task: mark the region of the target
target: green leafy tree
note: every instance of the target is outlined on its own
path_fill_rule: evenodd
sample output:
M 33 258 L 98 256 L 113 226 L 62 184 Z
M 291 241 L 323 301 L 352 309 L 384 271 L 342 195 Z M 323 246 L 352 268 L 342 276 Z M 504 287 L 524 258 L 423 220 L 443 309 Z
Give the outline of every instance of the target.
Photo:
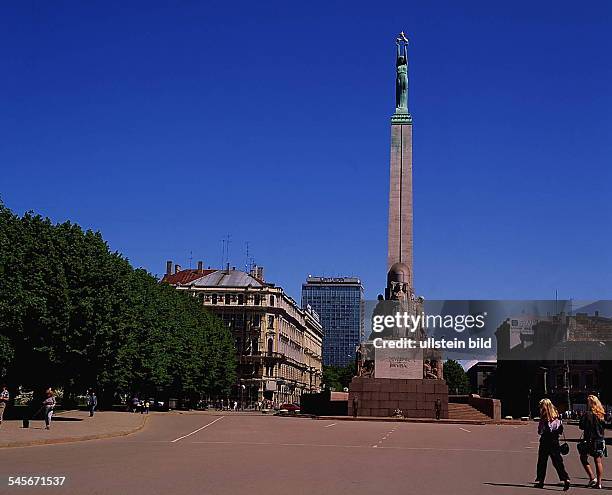
M 356 374 L 356 367 L 354 361 L 344 366 L 323 366 L 322 383 L 326 385 L 326 387 L 335 391 L 342 391 L 349 386 L 352 379 Z
M 31 213 L 18 217 L 0 203 L 0 355 L 6 380 L 37 390 L 47 386 L 62 387 L 67 402 L 90 387 L 96 387 L 102 404 L 111 403 L 117 393 L 153 394 L 161 389 L 174 395 L 196 398 L 226 394 L 236 379 L 235 351 L 230 332 L 219 319 L 206 312 L 196 299 L 157 281 L 155 277 L 140 269 L 134 270 L 123 256 L 111 251 L 99 232 L 87 231 L 72 223 L 52 224 L 50 220 Z
M 467 374 L 461 365 L 456 360 L 448 360 L 444 362 L 443 369 L 443 376 L 448 386 L 449 392 L 451 394 L 465 394 L 469 393 L 469 382 Z

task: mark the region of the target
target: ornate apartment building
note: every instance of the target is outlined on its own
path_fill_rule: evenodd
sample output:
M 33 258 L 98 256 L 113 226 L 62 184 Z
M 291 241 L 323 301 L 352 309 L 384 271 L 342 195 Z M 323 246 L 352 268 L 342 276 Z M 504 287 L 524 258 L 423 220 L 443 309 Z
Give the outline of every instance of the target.
M 232 268 L 220 269 L 204 269 L 201 261 L 196 269 L 183 269 L 169 261 L 162 282 L 173 285 L 178 290 L 186 290 L 198 298 L 207 309 L 223 320 L 230 329 L 234 338 L 238 360 L 238 381 L 232 396 L 246 407 L 267 399 L 276 404 L 289 403 L 299 403 L 300 395 L 305 392 L 318 391 L 322 373 L 322 351 L 323 329 L 317 313 L 309 308 L 303 309 L 279 287 L 263 280 L 263 269 L 257 266 L 249 273 Z

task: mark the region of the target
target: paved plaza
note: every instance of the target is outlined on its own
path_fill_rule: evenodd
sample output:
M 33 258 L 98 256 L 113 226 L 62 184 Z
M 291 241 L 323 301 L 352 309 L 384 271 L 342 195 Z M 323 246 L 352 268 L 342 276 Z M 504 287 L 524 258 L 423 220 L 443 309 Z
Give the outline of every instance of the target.
M 130 414 L 122 412 L 111 412 L 107 411 L 95 414 L 91 419 L 87 411 L 71 411 L 58 412 L 54 416 L 51 430 L 45 430 L 45 425 L 42 419 L 31 420 L 28 429 L 22 428 L 22 422 L 17 420 L 4 421 L 0 428 L 0 448 L 7 447 L 63 443 L 79 440 L 88 440 L 122 436 L 132 433 L 142 428 L 149 416 L 138 414 Z
M 539 492 L 530 486 L 534 476 L 537 447 L 536 425 L 471 425 L 319 420 L 233 413 L 199 414 L 151 414 L 143 428 L 129 436 L 64 444 L 0 449 L 0 493 L 137 494 L 212 494 L 217 495 L 256 494 L 404 494 L 505 494 Z M 7 487 L 8 476 L 28 476 L 66 476 L 64 487 Z M 576 427 L 567 427 L 572 453 L 565 461 L 575 483 L 586 483 L 572 441 L 579 437 Z M 550 466 L 546 489 L 560 491 L 554 472 Z M 580 486 L 572 490 L 587 491 Z

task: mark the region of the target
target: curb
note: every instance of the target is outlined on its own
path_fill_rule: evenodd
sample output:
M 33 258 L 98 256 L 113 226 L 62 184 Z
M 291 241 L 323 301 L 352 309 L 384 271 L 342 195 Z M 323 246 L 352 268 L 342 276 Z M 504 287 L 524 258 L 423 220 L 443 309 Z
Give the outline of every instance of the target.
M 390 422 L 419 423 L 442 424 L 453 424 L 476 425 L 483 425 L 518 424 L 526 424 L 523 422 L 518 421 L 514 422 L 507 421 L 487 420 L 472 420 L 450 419 L 442 419 L 438 420 L 431 418 L 404 418 L 382 417 L 359 417 L 355 418 L 350 416 L 310 416 L 316 420 L 350 421 L 367 421 Z
M 125 430 L 121 431 L 102 434 L 87 435 L 76 437 L 67 437 L 51 439 L 43 439 L 24 442 L 18 442 L 0 443 L 0 449 L 9 448 L 25 447 L 71 443 L 112 438 L 126 436 L 133 434 L 144 428 L 149 417 L 145 416 L 141 424 L 129 430 Z

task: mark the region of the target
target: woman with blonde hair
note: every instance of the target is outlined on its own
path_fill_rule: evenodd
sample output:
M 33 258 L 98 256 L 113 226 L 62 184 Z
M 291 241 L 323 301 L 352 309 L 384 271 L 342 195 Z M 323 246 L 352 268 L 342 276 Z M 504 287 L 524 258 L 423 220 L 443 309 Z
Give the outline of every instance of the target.
M 583 432 L 583 439 L 578 445 L 581 463 L 589 477 L 588 487 L 595 488 L 602 488 L 603 470 L 603 459 L 606 449 L 604 434 L 605 424 L 605 411 L 599 399 L 594 395 L 587 396 L 587 413 L 581 418 L 579 427 Z M 593 456 L 596 469 L 596 476 L 594 475 L 593 470 L 589 463 L 588 456 Z
M 540 420 L 538 427 L 538 433 L 540 436 L 537 467 L 537 475 L 535 483 L 535 488 L 543 488 L 546 474 L 548 458 L 550 458 L 560 480 L 564 485 L 564 492 L 570 489 L 570 478 L 565 468 L 560 449 L 559 437 L 563 432 L 563 425 L 561 421 L 559 413 L 550 400 L 545 398 L 539 402 Z

